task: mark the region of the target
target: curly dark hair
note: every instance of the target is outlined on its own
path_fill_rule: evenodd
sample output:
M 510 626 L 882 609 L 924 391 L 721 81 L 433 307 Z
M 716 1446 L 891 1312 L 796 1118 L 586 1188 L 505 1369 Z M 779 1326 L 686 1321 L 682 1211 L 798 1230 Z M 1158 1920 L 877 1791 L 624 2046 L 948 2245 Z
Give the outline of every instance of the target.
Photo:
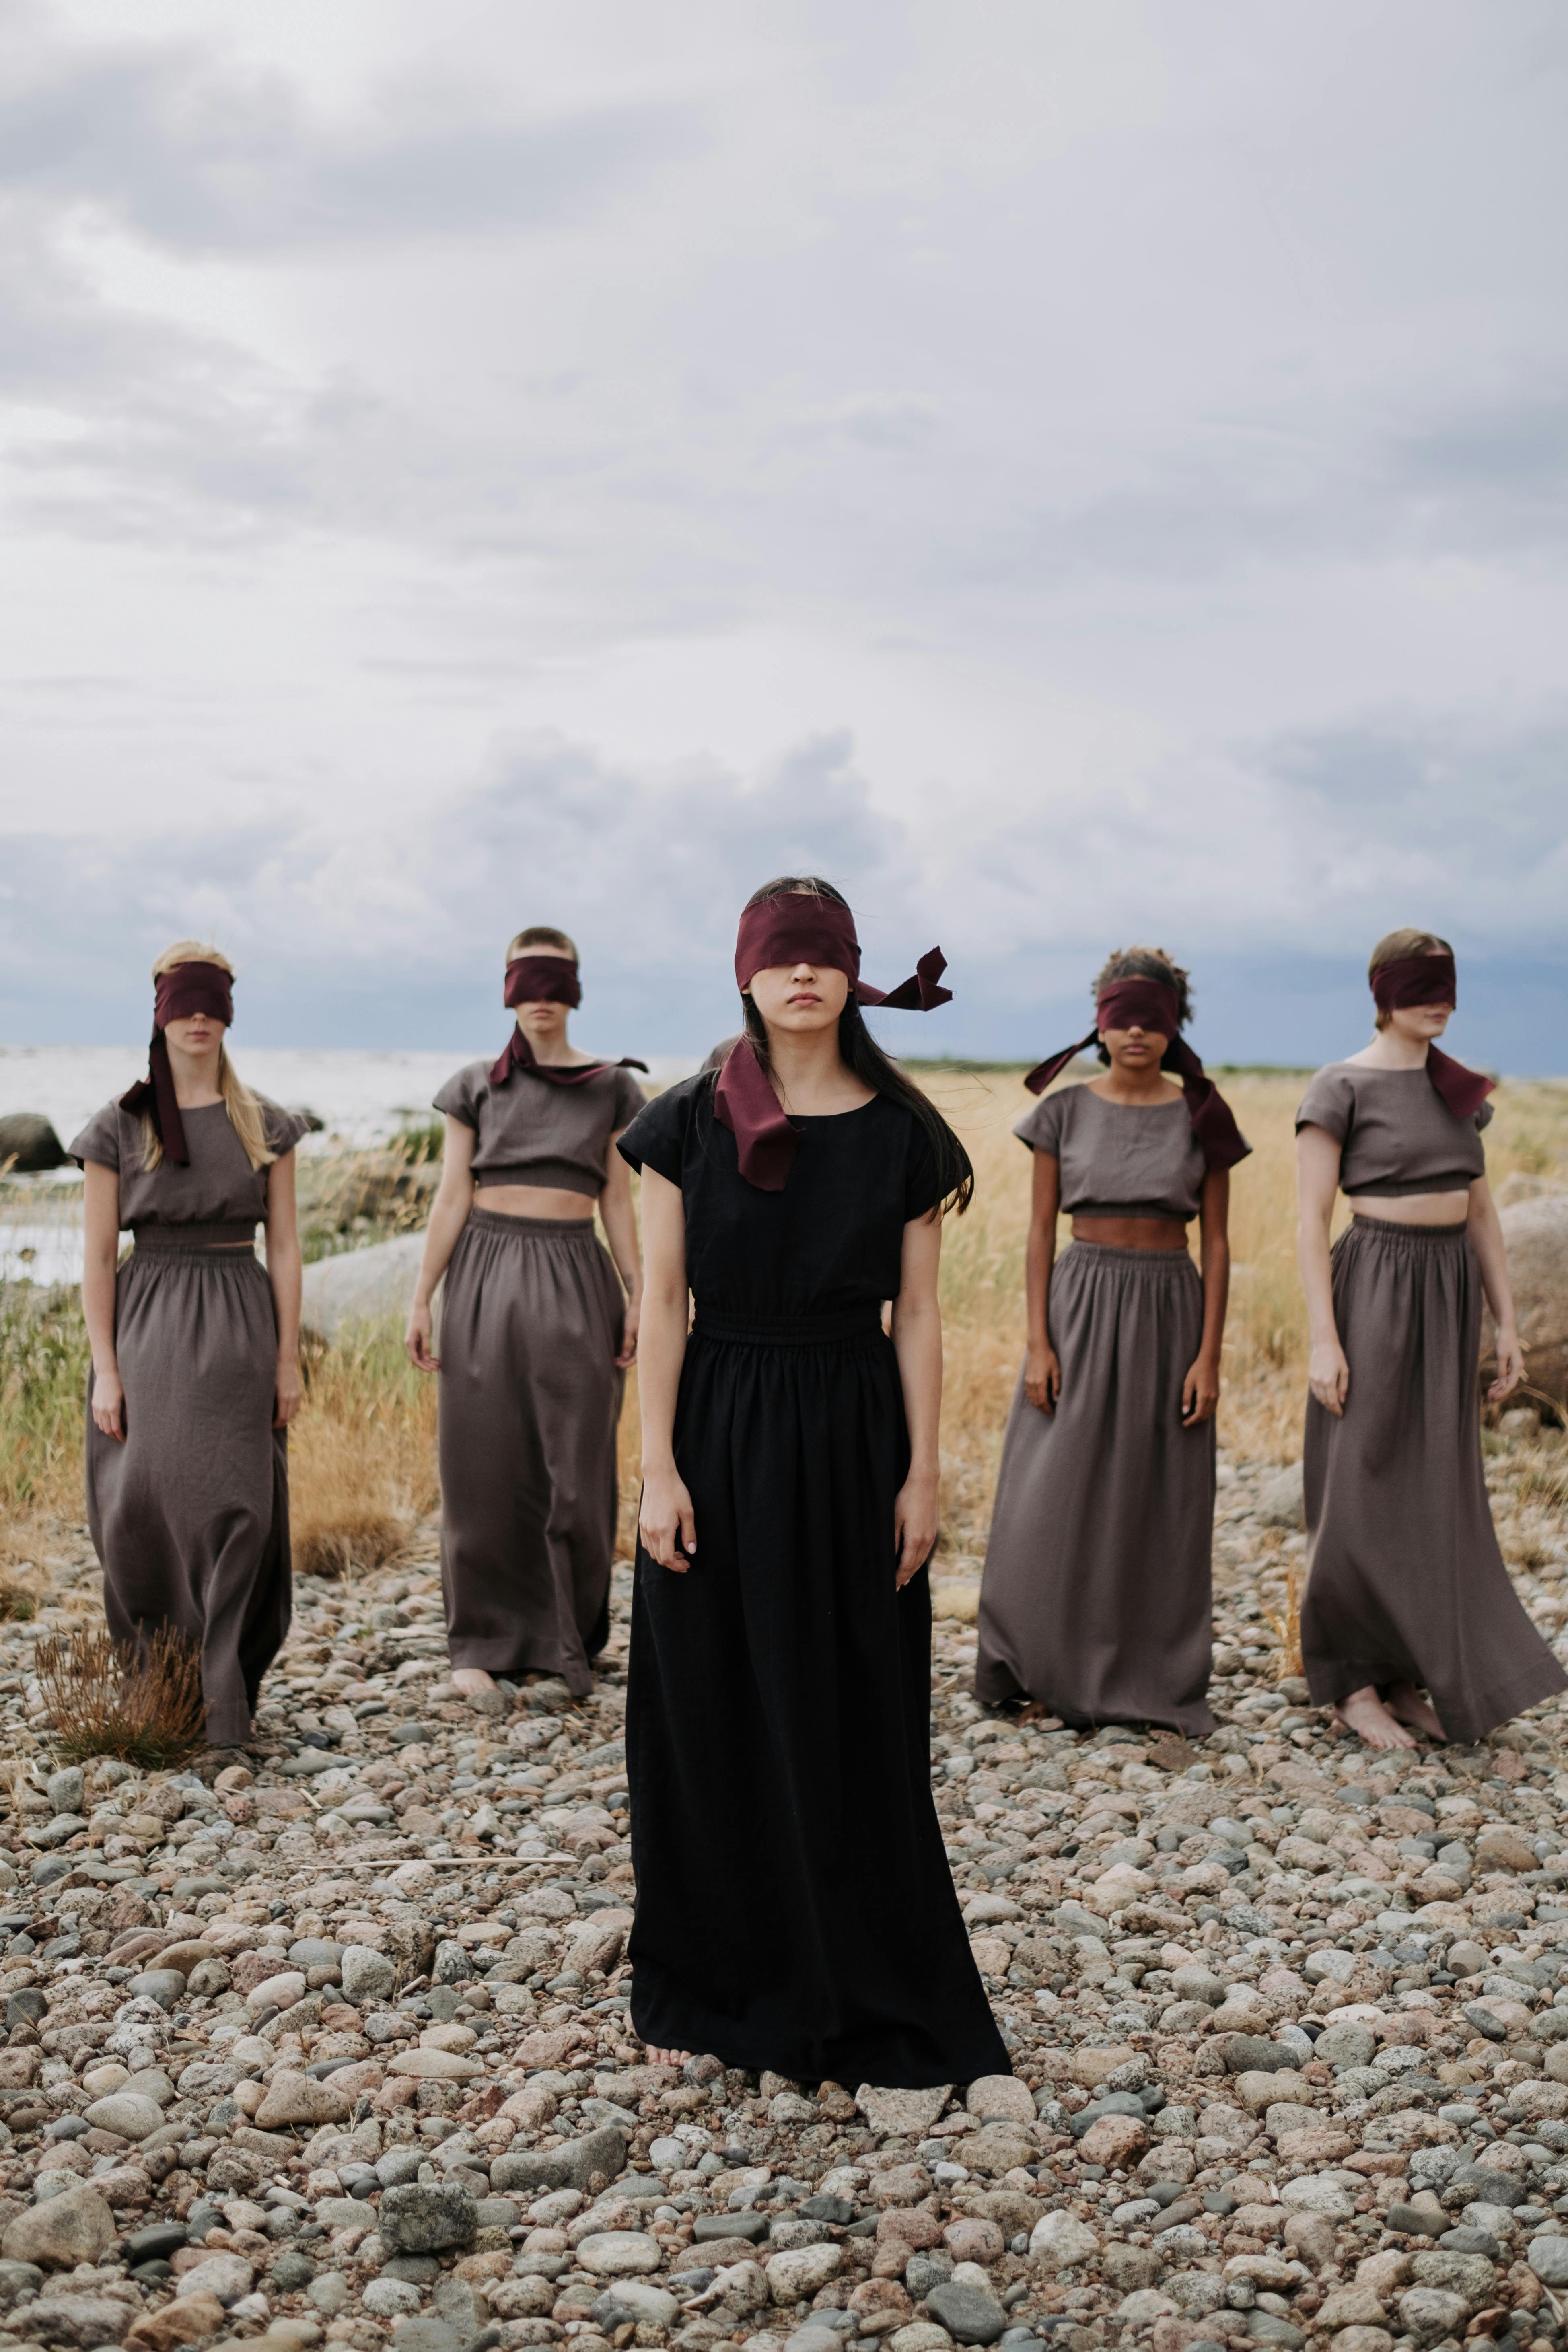
M 1101 990 L 1114 982 L 1132 978 L 1151 978 L 1173 988 L 1177 996 L 1179 1025 L 1185 1027 L 1192 1017 L 1193 999 L 1190 974 L 1163 949 L 1136 945 L 1112 951 L 1097 975 L 1089 992 L 1097 1000 Z M 1095 1048 L 1101 1063 L 1109 1066 L 1110 1056 L 1102 1043 Z

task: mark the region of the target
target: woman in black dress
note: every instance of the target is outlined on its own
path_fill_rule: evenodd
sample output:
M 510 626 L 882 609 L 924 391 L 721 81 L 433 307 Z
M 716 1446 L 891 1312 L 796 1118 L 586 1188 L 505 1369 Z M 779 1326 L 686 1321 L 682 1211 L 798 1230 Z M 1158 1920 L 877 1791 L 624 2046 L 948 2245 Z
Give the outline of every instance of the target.
M 657 2057 L 699 2051 L 803 2080 L 922 2087 L 1010 2071 L 965 1937 L 929 1787 L 930 1600 L 925 1564 L 936 1536 L 942 1335 L 936 1293 L 942 1203 L 967 1204 L 973 1177 L 959 1140 L 869 1038 L 860 1002 L 922 1009 L 942 1001 L 940 952 L 886 998 L 858 981 L 859 952 L 847 905 L 824 882 L 781 879 L 757 894 L 742 914 L 736 959 L 746 1030 L 722 1066 L 668 1089 L 634 1120 L 619 1148 L 641 1171 L 647 1276 L 640 1352 L 643 1476 L 626 1736 L 639 1901 L 632 1942 L 635 2026 Z M 885 1298 L 894 1301 L 891 1339 L 879 1327 Z

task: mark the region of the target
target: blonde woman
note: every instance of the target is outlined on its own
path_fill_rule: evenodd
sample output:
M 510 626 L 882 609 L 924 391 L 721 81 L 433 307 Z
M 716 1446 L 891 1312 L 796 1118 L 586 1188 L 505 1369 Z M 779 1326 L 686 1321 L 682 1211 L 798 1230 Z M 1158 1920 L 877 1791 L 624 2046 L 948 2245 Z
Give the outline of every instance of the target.
M 69 1148 L 85 1174 L 84 1310 L 93 1358 L 86 1448 L 89 1529 L 103 1570 L 108 1627 L 124 1643 L 172 1624 L 199 1646 L 208 1738 L 215 1747 L 242 1747 L 250 1739 L 258 1686 L 291 1618 L 286 1428 L 301 1402 L 298 1349 L 301 1289 L 292 1153 L 305 1123 L 246 1087 L 226 1055 L 226 1038 L 233 1019 L 233 965 L 212 945 L 183 940 L 154 961 L 155 1007 L 148 1076 L 98 1113 Z M 120 1233 L 129 1227 L 135 1246 L 117 1271 Z M 267 1270 L 255 1255 L 257 1224 L 266 1226 Z
M 645 1100 L 626 1062 L 608 1063 L 572 1046 L 567 1020 L 582 997 L 576 946 L 563 931 L 540 925 L 521 931 L 508 947 L 503 1001 L 514 1014 L 513 1032 L 498 1060 L 466 1066 L 434 1097 L 447 1122 L 444 1163 L 405 1338 L 412 1362 L 441 1375 L 439 1414 L 443 1579 L 453 1685 L 468 1696 L 492 1689 L 496 1675 L 560 1674 L 576 1697 L 592 1689 L 591 1658 L 607 1638 L 609 1584 L 617 1508 L 616 1441 L 626 1366 L 635 1359 L 643 1281 L 628 1168 L 614 1144 Z M 440 1356 L 432 1348 L 432 1297 L 444 1275 Z M 615 1261 L 595 1234 L 596 1202 Z
M 1300 1264 L 1311 1332 L 1304 1459 L 1310 1575 L 1301 1616 L 1302 1647 L 1311 1696 L 1373 1748 L 1412 1748 L 1416 1736 L 1470 1742 L 1565 1685 L 1563 1671 L 1520 1604 L 1503 1563 L 1490 1517 L 1479 1442 L 1478 1381 L 1483 1292 L 1495 1318 L 1498 1374 L 1488 1393 L 1499 1402 L 1517 1385 L 1523 1367 L 1500 1226 L 1486 1178 L 1481 1131 L 1490 1119 L 1492 1082 L 1438 1049 L 1458 999 L 1455 958 L 1447 942 L 1427 931 L 1391 932 L 1373 950 L 1368 977 L 1377 1012 L 1373 1039 L 1361 1051 L 1316 1073 L 1298 1110 Z M 1329 1233 L 1336 1190 L 1348 1198 L 1352 1222 L 1330 1251 Z

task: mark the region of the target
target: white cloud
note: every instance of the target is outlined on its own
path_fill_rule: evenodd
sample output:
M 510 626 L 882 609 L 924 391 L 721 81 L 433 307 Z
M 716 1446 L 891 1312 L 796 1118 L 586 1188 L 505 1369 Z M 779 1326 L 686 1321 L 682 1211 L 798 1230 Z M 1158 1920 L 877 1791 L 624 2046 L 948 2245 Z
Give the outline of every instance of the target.
M 759 19 L 700 0 L 533 11 L 456 0 L 438 21 L 406 0 L 283 1 L 237 17 L 180 0 L 107 15 L 99 0 L 9 1 L 0 121 L 0 815 L 41 912 L 14 942 L 13 1023 L 38 1016 L 28 974 L 49 938 L 135 982 L 158 929 L 192 902 L 402 1037 L 535 883 L 572 901 L 628 1006 L 651 969 L 669 1020 L 700 1024 L 742 888 L 781 866 L 826 864 L 866 908 L 879 968 L 934 937 L 970 962 L 974 1029 L 1077 992 L 1098 943 L 1152 929 L 1200 954 L 1351 953 L 1369 926 L 1419 911 L 1483 949 L 1547 949 L 1561 932 L 1568 340 L 1558 293 L 1566 30 L 1544 0 L 1240 9 L 1232 0 L 994 6 L 983 29 L 927 0 L 840 12 L 794 0 Z

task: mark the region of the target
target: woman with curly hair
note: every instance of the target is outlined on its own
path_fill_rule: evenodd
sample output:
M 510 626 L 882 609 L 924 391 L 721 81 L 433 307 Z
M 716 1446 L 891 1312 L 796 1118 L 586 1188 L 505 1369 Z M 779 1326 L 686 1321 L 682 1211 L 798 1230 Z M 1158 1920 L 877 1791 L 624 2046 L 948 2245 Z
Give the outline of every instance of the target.
M 1024 1697 L 1075 1724 L 1152 1722 L 1197 1735 L 1214 1727 L 1205 1695 L 1211 1664 L 1211 1553 L 1215 1472 L 1215 1426 L 1228 1282 L 1229 1169 L 1250 1150 L 1182 1032 L 1192 1013 L 1189 975 L 1162 950 L 1136 946 L 1112 954 L 1095 981 L 1096 1028 L 1031 1072 L 1026 1085 L 1039 1095 L 1091 1044 L 1106 1067 L 1103 1076 L 1049 1094 L 1014 1128 L 1035 1155 L 1026 1263 L 1027 1349 L 1005 1436 L 981 1595 L 976 1695 L 989 1705 Z M 1056 1261 L 1058 1212 L 1072 1218 L 1072 1245 Z M 1202 1275 L 1186 1249 L 1186 1225 L 1200 1219 Z

